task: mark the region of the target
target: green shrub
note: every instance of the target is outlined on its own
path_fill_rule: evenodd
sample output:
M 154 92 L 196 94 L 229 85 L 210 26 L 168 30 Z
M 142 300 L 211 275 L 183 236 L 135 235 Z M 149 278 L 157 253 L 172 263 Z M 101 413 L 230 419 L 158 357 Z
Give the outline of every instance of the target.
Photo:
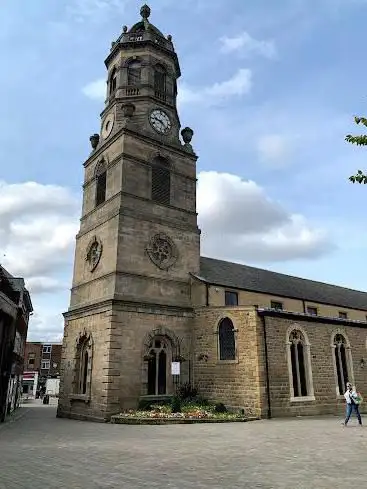
M 215 406 L 215 412 L 218 413 L 226 413 L 227 411 L 227 410 L 226 406 L 222 403 L 216 403 Z
M 197 396 L 198 392 L 197 388 L 193 387 L 191 383 L 190 382 L 186 382 L 182 384 L 180 384 L 177 388 L 176 393 L 178 398 L 182 401 L 190 401 L 194 400 Z
M 178 396 L 174 396 L 176 397 L 173 397 L 171 405 L 171 409 L 172 413 L 180 413 L 181 411 L 181 401 L 179 397 Z

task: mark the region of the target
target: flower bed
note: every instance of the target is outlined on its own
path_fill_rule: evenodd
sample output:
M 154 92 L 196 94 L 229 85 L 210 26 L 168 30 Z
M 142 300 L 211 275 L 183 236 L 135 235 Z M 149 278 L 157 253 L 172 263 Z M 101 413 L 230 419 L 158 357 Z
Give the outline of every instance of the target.
M 243 422 L 255 419 L 244 417 L 243 415 L 231 413 L 217 413 L 210 409 L 194 406 L 184 406 L 182 412 L 174 413 L 171 410 L 170 406 L 156 406 L 150 411 L 137 411 L 131 410 L 111 417 L 111 423 L 120 424 L 174 424 L 185 423 L 183 424 L 210 422 L 208 423 L 219 422 Z

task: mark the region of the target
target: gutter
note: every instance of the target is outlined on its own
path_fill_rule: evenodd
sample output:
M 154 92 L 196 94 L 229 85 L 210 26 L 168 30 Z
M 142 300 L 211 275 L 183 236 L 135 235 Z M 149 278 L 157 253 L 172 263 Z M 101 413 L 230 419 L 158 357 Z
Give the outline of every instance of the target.
M 266 382 L 267 404 L 268 404 L 267 415 L 268 419 L 272 419 L 271 404 L 270 386 L 269 375 L 269 366 L 268 351 L 267 344 L 266 323 L 266 318 L 264 315 L 260 315 L 261 321 L 263 328 L 264 349 L 265 357 Z

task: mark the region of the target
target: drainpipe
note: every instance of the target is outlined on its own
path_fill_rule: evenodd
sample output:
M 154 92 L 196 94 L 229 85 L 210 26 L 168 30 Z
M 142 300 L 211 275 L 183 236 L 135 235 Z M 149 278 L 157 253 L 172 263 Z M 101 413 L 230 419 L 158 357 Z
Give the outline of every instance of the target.
M 209 286 L 206 282 L 206 306 L 209 306 Z
M 271 410 L 271 398 L 270 391 L 269 370 L 269 366 L 268 351 L 267 344 L 266 323 L 266 317 L 262 315 L 260 316 L 263 327 L 264 350 L 265 354 L 266 381 L 267 401 L 268 406 L 267 415 L 268 419 L 271 419 L 272 415 Z

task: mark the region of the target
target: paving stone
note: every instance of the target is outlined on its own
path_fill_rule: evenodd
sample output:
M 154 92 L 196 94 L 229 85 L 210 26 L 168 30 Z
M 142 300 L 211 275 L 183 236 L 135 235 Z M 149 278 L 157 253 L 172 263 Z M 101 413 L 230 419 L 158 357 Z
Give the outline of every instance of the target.
M 336 489 L 354 486 L 364 487 L 367 476 L 366 454 L 367 442 L 367 429 L 358 427 L 354 419 L 347 428 L 343 428 L 339 418 L 300 418 L 265 420 L 246 423 L 152 426 L 136 426 L 103 424 L 55 418 L 55 406 L 44 406 L 36 401 L 21 409 L 25 413 L 14 422 L 0 425 L 0 489 L 28 489 L 32 487 L 43 487 L 47 489 L 145 488 L 178 489 L 196 488 L 201 489 L 245 488 L 280 489 Z

